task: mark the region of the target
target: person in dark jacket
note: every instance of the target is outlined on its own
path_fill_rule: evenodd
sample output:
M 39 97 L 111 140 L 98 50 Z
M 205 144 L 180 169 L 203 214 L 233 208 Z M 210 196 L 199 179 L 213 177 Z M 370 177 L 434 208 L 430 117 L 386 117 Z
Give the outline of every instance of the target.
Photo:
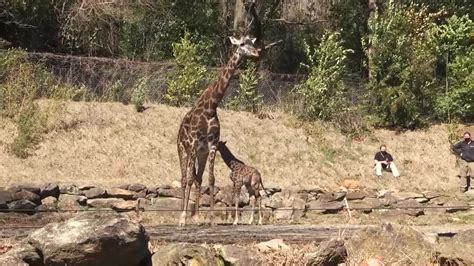
M 465 192 L 469 190 L 470 184 L 471 179 L 474 171 L 474 142 L 472 141 L 470 132 L 465 132 L 463 135 L 464 139 L 453 146 L 453 151 L 458 157 L 458 164 L 460 168 L 458 176 L 460 178 L 461 192 Z
M 387 149 L 386 145 L 381 145 L 380 147 L 380 151 L 376 153 L 374 159 L 376 174 L 378 177 L 382 177 L 382 170 L 384 170 L 391 171 L 394 177 L 399 177 L 400 175 L 398 170 L 394 162 L 392 155 L 390 154 L 386 151 Z

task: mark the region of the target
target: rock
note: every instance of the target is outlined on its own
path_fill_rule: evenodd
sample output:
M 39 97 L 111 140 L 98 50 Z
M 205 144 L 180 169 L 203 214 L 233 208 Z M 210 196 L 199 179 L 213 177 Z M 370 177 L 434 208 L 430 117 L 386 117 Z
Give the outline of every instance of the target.
M 88 207 L 101 209 L 104 208 L 110 208 L 112 209 L 115 204 L 119 204 L 125 201 L 126 200 L 115 198 L 99 198 L 97 199 L 89 199 L 87 202 Z
M 118 212 L 133 211 L 135 211 L 137 208 L 137 201 L 135 200 L 125 200 L 112 204 L 111 207 L 112 209 Z
M 157 191 L 158 196 L 163 197 L 167 197 L 182 198 L 181 189 L 182 188 L 158 188 Z
M 106 193 L 107 197 L 114 198 L 119 198 L 127 200 L 133 199 L 134 195 L 134 193 L 128 190 L 123 189 L 119 188 L 108 188 L 110 189 L 106 189 Z
M 323 189 L 322 189 L 319 187 L 315 187 L 311 188 L 307 189 L 308 188 L 301 189 L 297 191 L 298 193 L 313 194 L 319 194 L 323 193 Z M 280 190 L 281 192 L 281 189 Z
M 280 195 L 278 195 L 282 193 L 275 193 L 272 197 L 264 198 L 262 200 L 262 205 L 273 209 L 283 208 L 284 206 L 283 201 L 283 197 Z
M 439 237 L 437 233 L 423 233 L 422 235 L 424 240 L 429 243 L 432 244 L 438 244 L 439 242 Z
M 41 199 L 39 195 L 30 191 L 24 190 L 20 190 L 20 191 L 13 193 L 13 199 L 14 201 L 23 200 L 27 200 L 36 204 L 37 205 L 39 205 L 41 203 Z
M 273 239 L 265 242 L 261 242 L 257 244 L 256 243 L 256 248 L 261 252 L 265 252 L 279 250 L 290 250 L 291 248 L 287 245 L 284 243 L 283 239 Z
M 201 195 L 200 196 L 200 200 L 199 205 L 202 206 L 208 207 L 210 206 L 210 202 L 211 200 L 209 195 L 207 194 L 203 194 Z
M 367 195 L 366 193 L 359 191 L 354 191 L 352 192 L 348 192 L 346 195 L 346 199 L 350 201 L 351 200 L 360 200 L 364 199 Z
M 210 187 L 208 186 L 202 186 L 201 189 L 201 194 L 205 194 L 210 195 Z M 214 186 L 214 195 L 216 195 L 220 190 L 220 188 L 216 186 Z
M 214 265 L 225 265 L 221 258 L 219 257 L 213 249 L 207 248 L 205 246 L 197 244 L 179 243 L 175 243 L 164 246 L 154 253 L 152 257 L 152 265 L 193 265 L 197 266 Z
M 136 222 L 122 215 L 114 213 L 101 214 L 95 213 L 84 213 L 63 222 L 49 224 L 42 228 L 31 233 L 27 240 L 34 247 L 41 252 L 43 259 L 43 263 L 47 265 L 137 265 L 149 255 L 148 246 L 148 236 L 143 226 Z
M 367 197 L 362 200 L 363 203 L 368 205 L 369 206 L 373 209 L 379 208 L 380 207 L 384 205 L 380 200 L 376 198 Z
M 140 208 L 143 208 L 145 211 L 150 210 L 161 210 L 154 213 L 159 216 L 162 216 L 169 217 L 169 216 L 177 218 L 181 215 L 181 204 L 182 200 L 175 198 L 159 198 L 154 199 L 147 204 L 140 204 Z M 194 211 L 195 207 L 195 203 L 190 198 L 188 208 L 188 210 Z M 192 214 L 188 211 L 188 215 Z
M 84 191 L 84 196 L 88 198 L 89 199 L 102 198 L 106 196 L 106 190 L 102 188 L 94 187 Z
M 17 190 L 16 192 L 23 190 L 24 191 L 28 191 L 38 195 L 40 194 L 40 188 L 38 186 L 32 185 L 21 185 L 12 188 L 14 191 L 15 189 Z
M 133 196 L 133 199 L 146 198 L 147 192 L 146 188 L 145 190 L 142 190 L 138 192 L 135 192 Z
M 181 188 L 181 182 L 176 180 L 174 180 L 173 182 L 172 180 L 171 187 L 174 188 Z
M 343 203 L 341 202 L 332 202 L 316 201 L 312 201 L 308 203 L 309 207 L 308 206 L 308 211 L 314 211 L 322 213 L 336 213 L 342 210 L 343 208 Z
M 292 209 L 284 208 L 280 208 L 273 211 L 273 215 L 276 220 L 288 220 L 292 219 L 293 210 Z
M 460 211 L 465 211 L 469 210 L 468 204 L 465 202 L 453 200 L 451 200 L 443 205 L 444 206 L 450 207 L 446 209 L 446 212 L 451 213 L 452 213 Z
M 131 191 L 138 192 L 143 191 L 141 190 L 145 190 L 147 189 L 145 185 L 138 183 L 133 184 L 129 185 L 127 189 Z
M 41 200 L 41 204 L 42 205 L 38 206 L 38 210 L 44 211 L 45 210 L 56 210 L 58 207 L 58 201 L 55 197 L 51 196 L 49 196 Z
M 442 196 L 443 194 L 436 192 L 429 191 L 425 191 L 422 193 L 424 197 L 430 200 L 438 197 Z
M 349 204 L 349 209 L 350 207 L 351 211 L 355 210 L 355 211 L 364 213 L 368 213 L 372 212 L 373 207 L 369 204 L 363 201 L 351 201 Z
M 61 210 L 81 210 L 83 205 L 80 203 L 81 199 L 82 196 L 73 195 L 67 194 L 61 194 L 58 201 L 58 208 Z M 87 199 L 86 197 L 86 201 L 87 203 Z
M 35 208 L 37 207 L 37 204 L 25 199 L 21 199 L 23 200 L 19 200 L 11 202 L 7 204 L 9 210 L 16 211 L 14 212 L 19 212 L 31 214 L 35 212 Z
M 347 250 L 342 240 L 332 240 L 321 243 L 318 249 L 315 253 L 306 254 L 305 257 L 306 261 L 306 265 L 338 265 L 345 262 L 348 255 Z
M 229 206 L 231 206 L 235 205 L 232 198 L 232 186 L 225 186 L 220 189 L 220 191 L 216 194 L 215 198 L 215 202 L 222 202 Z M 239 197 L 239 207 L 247 206 L 249 204 L 250 198 L 249 200 L 249 195 L 246 190 L 245 187 L 242 187 Z
M 97 187 L 93 185 L 82 185 L 78 187 L 80 191 L 81 190 L 82 191 L 91 189 Z
M 58 188 L 60 188 L 60 194 L 78 195 L 82 195 L 84 193 L 75 185 L 62 185 Z
M 156 193 L 150 193 L 146 195 L 145 199 L 157 198 L 158 196 L 158 194 Z
M 328 193 L 321 194 L 319 198 L 320 201 L 328 202 L 332 202 L 339 201 L 343 200 L 346 194 L 346 192 L 326 192 Z
M 344 179 L 346 180 L 343 180 L 343 186 L 348 189 L 351 190 L 356 190 L 361 188 L 361 184 L 359 180 L 348 179 Z
M 396 193 L 391 193 L 392 196 L 398 199 L 396 200 L 398 201 L 402 201 L 410 199 L 424 198 L 424 195 L 422 194 L 411 192 L 394 192 Z
M 246 248 L 233 245 L 218 245 L 214 246 L 216 253 L 220 255 L 224 261 L 224 265 L 246 266 L 251 265 L 263 265 L 262 258 L 256 254 L 253 250 Z
M 17 244 L 11 249 L 6 253 L 0 256 L 0 265 L 27 265 L 25 266 L 32 265 L 44 265 L 41 257 L 33 246 L 32 246 L 26 241 L 22 241 Z
M 395 205 L 396 208 L 402 208 L 397 210 L 404 214 L 406 214 L 410 216 L 414 216 L 416 217 L 420 215 L 424 214 L 423 207 L 424 206 L 414 199 L 409 199 L 403 201 L 396 204 Z
M 12 201 L 13 199 L 12 193 L 10 191 L 2 189 L 1 187 L 0 189 L 0 202 L 4 202 L 7 203 Z
M 292 217 L 293 221 L 296 221 L 304 217 L 306 210 L 306 203 L 304 200 L 296 198 L 293 202 L 293 212 Z
M 60 193 L 60 189 L 58 185 L 53 183 L 49 183 L 47 184 L 46 184 L 40 188 L 40 195 L 41 199 L 43 199 L 51 196 L 57 199 L 59 198 Z

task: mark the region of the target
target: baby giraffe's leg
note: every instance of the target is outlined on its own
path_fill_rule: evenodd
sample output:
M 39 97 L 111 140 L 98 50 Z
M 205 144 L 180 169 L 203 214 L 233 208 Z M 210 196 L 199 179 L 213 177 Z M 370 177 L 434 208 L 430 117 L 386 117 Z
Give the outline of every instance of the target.
M 250 194 L 251 200 L 251 208 L 252 206 L 250 218 L 248 223 L 250 224 L 254 224 L 253 223 L 255 208 L 256 196 Z
M 240 195 L 240 191 L 242 186 L 242 182 L 237 180 L 237 181 L 234 182 L 234 191 L 235 209 L 235 218 L 233 224 L 233 225 L 237 225 L 238 224 L 239 216 L 238 211 L 238 207 Z

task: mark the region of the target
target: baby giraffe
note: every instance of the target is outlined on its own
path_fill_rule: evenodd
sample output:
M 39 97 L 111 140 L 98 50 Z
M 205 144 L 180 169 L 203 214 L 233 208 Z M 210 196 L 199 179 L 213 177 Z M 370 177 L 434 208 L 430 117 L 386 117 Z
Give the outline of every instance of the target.
M 263 185 L 261 174 L 254 168 L 246 165 L 234 156 L 226 145 L 226 142 L 219 141 L 217 148 L 226 164 L 231 170 L 230 178 L 233 183 L 233 187 L 232 198 L 235 202 L 235 216 L 234 225 L 238 225 L 238 209 L 239 197 L 242 186 L 245 185 L 246 188 L 252 201 L 252 209 L 249 224 L 253 223 L 255 207 L 255 203 L 258 202 L 259 212 L 259 219 L 258 224 L 262 225 L 261 200 L 259 190 L 263 189 L 266 195 L 268 196 Z

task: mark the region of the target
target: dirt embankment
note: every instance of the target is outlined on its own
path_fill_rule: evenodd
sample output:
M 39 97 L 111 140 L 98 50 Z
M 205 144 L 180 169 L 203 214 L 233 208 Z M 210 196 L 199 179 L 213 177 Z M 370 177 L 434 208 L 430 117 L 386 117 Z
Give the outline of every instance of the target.
M 436 125 L 424 130 L 404 132 L 399 134 L 388 130 L 376 130 L 363 140 L 357 141 L 347 138 L 328 124 L 315 124 L 310 132 L 300 127 L 293 117 L 279 113 L 272 113 L 272 119 L 260 119 L 248 113 L 219 110 L 222 130 L 221 139 L 226 140 L 229 147 L 243 161 L 258 168 L 263 174 L 264 182 L 270 186 L 291 187 L 307 187 L 316 185 L 329 190 L 337 189 L 346 178 L 359 180 L 363 186 L 371 188 L 385 188 L 403 190 L 435 190 L 444 191 L 457 190 L 457 182 L 454 156 L 449 153 L 448 132 L 446 125 Z M 125 106 L 119 103 L 80 103 L 72 102 L 66 104 L 61 116 L 65 128 L 50 132 L 45 136 L 34 155 L 26 159 L 19 159 L 6 152 L 16 133 L 14 125 L 5 118 L 0 118 L 0 187 L 18 183 L 38 183 L 51 182 L 108 185 L 116 185 L 131 182 L 139 182 L 149 185 L 169 184 L 180 179 L 176 148 L 176 138 L 179 122 L 188 108 L 174 108 L 162 105 L 152 105 L 143 113 L 136 113 L 132 106 Z M 388 172 L 383 180 L 376 180 L 373 171 L 373 156 L 381 143 L 387 144 L 403 176 L 395 181 Z M 229 185 L 228 170 L 218 155 L 216 166 L 217 185 Z M 208 178 L 205 172 L 204 184 Z M 460 126 L 459 131 L 467 129 Z

